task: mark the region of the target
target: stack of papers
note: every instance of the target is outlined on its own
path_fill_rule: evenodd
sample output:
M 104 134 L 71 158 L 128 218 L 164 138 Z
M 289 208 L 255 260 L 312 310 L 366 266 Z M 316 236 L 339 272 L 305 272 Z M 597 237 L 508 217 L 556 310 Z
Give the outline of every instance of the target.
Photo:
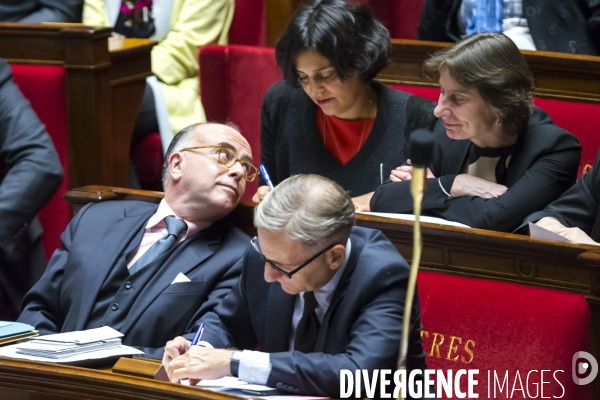
M 17 353 L 39 357 L 55 359 L 59 359 L 69 357 L 80 354 L 100 350 L 104 350 L 121 346 L 121 339 L 114 339 L 104 340 L 100 342 L 84 343 L 78 343 L 60 342 L 40 340 L 35 339 L 23 344 L 17 346 Z
M 88 360 L 94 360 L 132 355 L 144 355 L 142 351 L 122 344 L 121 339 L 123 335 L 119 332 L 109 327 L 102 327 L 94 329 L 56 334 L 37 337 L 26 342 L 0 348 L 0 356 L 33 360 L 39 361 L 69 363 Z
M 37 336 L 38 333 L 33 326 L 27 324 L 16 322 L 4 321 L 0 321 L 0 345 L 11 343 L 27 338 Z

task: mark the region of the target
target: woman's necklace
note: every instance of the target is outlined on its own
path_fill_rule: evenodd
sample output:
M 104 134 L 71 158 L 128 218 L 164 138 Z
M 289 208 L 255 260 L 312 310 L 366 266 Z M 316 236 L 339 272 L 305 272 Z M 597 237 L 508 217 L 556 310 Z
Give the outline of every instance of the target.
M 323 114 L 323 128 L 324 144 L 325 148 L 327 145 L 327 141 L 328 131 L 329 131 L 327 128 L 328 124 L 328 120 L 327 115 Z M 364 122 L 362 131 L 360 139 L 357 150 L 357 154 L 361 148 L 367 124 L 370 118 L 366 118 Z M 369 97 L 369 103 L 367 113 L 367 115 L 370 115 L 370 111 L 372 103 L 371 97 Z

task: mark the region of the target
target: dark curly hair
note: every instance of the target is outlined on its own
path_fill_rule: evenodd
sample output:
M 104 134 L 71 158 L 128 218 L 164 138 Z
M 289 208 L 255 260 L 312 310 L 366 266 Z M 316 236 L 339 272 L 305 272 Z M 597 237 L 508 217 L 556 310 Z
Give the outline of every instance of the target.
M 388 64 L 391 51 L 390 36 L 386 28 L 373 17 L 370 9 L 366 5 L 338 0 L 317 0 L 298 9 L 276 45 L 276 59 L 286 81 L 293 86 L 298 86 L 298 77 L 295 64 L 297 56 L 305 50 L 312 49 L 329 60 L 340 80 L 357 77 L 364 82 L 370 82 Z
M 425 62 L 425 70 L 439 75 L 441 71 L 446 70 L 455 81 L 465 87 L 477 89 L 485 103 L 497 112 L 504 128 L 507 133 L 516 135 L 524 131 L 533 110 L 532 100 L 534 85 L 533 77 L 524 58 L 513 41 L 502 33 L 490 33 L 486 32 L 472 35 L 443 50 L 436 53 Z

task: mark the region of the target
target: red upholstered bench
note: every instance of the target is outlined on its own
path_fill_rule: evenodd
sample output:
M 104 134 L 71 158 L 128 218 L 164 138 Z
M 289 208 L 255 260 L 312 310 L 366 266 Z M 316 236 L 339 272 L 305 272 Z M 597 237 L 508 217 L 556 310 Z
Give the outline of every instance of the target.
M 555 124 L 567 130 L 575 135 L 579 140 L 582 147 L 582 152 L 578 177 L 579 178 L 583 172 L 585 166 L 593 164 L 598 150 L 600 147 L 600 121 L 598 117 L 600 114 L 600 104 L 587 103 L 576 101 L 562 100 L 542 98 L 534 98 L 534 103 L 548 113 L 552 118 Z
M 274 49 L 270 48 L 235 45 L 222 46 L 213 45 L 203 47 L 199 54 L 201 96 L 208 121 L 223 122 L 230 121 L 239 126 L 241 132 L 249 142 L 252 149 L 255 166 L 260 163 L 260 124 L 262 102 L 268 88 L 283 77 L 276 65 Z M 247 185 L 245 194 L 242 201 L 249 202 L 257 188 L 258 179 Z
M 253 46 L 266 46 L 266 0 L 236 0 L 234 14 L 229 34 L 229 44 L 235 44 Z M 159 133 L 157 132 L 146 137 L 132 150 L 131 155 L 142 189 L 162 191 L 161 173 L 164 159 L 162 145 Z M 207 121 L 218 121 L 215 119 L 207 115 Z M 201 94 L 201 101 L 205 104 L 204 98 Z
M 590 352 L 590 309 L 583 295 L 483 279 L 468 278 L 441 273 L 420 271 L 418 278 L 418 288 L 422 313 L 423 343 L 429 368 L 441 370 L 478 369 L 476 392 L 482 398 L 541 398 L 541 393 L 535 395 L 535 391 L 540 389 L 542 369 L 544 371 L 544 398 L 584 399 L 591 398 L 591 385 L 579 386 L 574 383 L 571 376 L 571 364 L 573 355 L 580 350 Z M 508 383 L 501 395 L 500 388 L 496 383 L 496 396 L 493 396 L 495 376 L 502 386 L 505 375 Z M 461 390 L 466 393 L 466 378 L 461 378 Z M 530 370 L 529 379 L 529 395 L 527 395 L 527 380 Z
M 44 123 L 58 153 L 64 173 L 63 180 L 58 190 L 45 207 L 41 210 L 39 215 L 44 231 L 42 236 L 47 260 L 52 254 L 60 245 L 60 236 L 70 220 L 70 204 L 61 197 L 69 190 L 67 114 L 65 88 L 65 71 L 63 67 L 57 66 L 11 64 L 14 80 L 24 95 L 30 102 L 42 123 Z
M 368 4 L 374 14 L 390 32 L 391 38 L 413 39 L 417 39 L 417 27 L 422 9 L 423 0 L 404 0 L 400 1 L 380 0 L 363 0 L 362 3 Z

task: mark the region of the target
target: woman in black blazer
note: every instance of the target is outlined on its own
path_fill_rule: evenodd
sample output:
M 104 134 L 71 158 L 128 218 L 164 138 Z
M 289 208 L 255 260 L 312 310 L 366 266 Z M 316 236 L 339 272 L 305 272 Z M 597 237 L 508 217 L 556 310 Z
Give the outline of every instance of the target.
M 433 115 L 434 102 L 387 87 L 372 80 L 387 65 L 391 49 L 388 31 L 375 19 L 367 6 L 338 0 L 321 0 L 304 6 L 294 16 L 277 44 L 276 51 L 277 62 L 283 73 L 284 80 L 273 85 L 267 93 L 263 102 L 261 134 L 261 161 L 266 167 L 275 185 L 292 175 L 313 173 L 328 177 L 342 186 L 354 197 L 374 191 L 381 182 L 381 171 L 386 178 L 390 170 L 404 163 L 408 134 L 418 128 L 432 129 L 437 119 Z M 260 202 L 269 189 L 263 183 L 252 200 Z
M 471 36 L 436 54 L 426 62 L 426 69 L 439 75 L 441 94 L 434 113 L 440 119 L 434 129 L 435 150 L 422 205 L 423 214 L 460 222 L 473 227 L 504 231 L 513 231 L 527 215 L 544 207 L 557 198 L 575 182 L 581 149 L 577 139 L 570 133 L 554 125 L 547 114 L 532 104 L 533 80 L 525 61 L 515 44 L 505 35 L 498 33 L 482 33 Z M 380 212 L 411 213 L 413 209 L 409 186 L 413 167 L 402 166 L 391 172 L 390 182 L 380 186 L 370 201 L 370 210 Z

